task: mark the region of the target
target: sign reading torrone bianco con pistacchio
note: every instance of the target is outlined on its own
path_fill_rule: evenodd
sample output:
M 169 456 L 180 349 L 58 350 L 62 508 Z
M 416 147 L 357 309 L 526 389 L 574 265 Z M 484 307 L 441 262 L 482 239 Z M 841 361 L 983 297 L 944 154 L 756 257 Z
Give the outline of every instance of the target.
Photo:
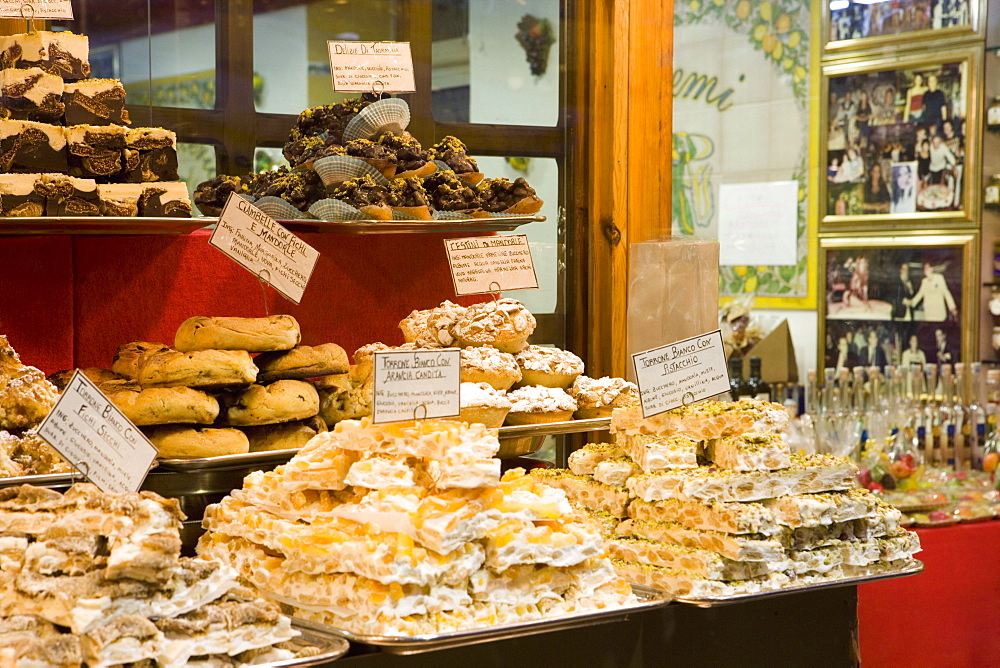
M 444 241 L 455 288 L 456 295 L 468 295 L 511 290 L 539 288 L 527 235 L 526 234 L 450 239 Z
M 724 393 L 730 390 L 726 356 L 720 329 L 709 333 L 632 355 L 635 373 L 640 393 L 643 416 L 647 418 L 703 399 Z
M 460 414 L 460 349 L 438 349 L 421 351 L 378 351 L 374 353 L 373 422 L 382 423 L 426 418 L 453 417 Z
M 333 88 L 334 92 L 378 92 L 397 93 L 416 92 L 410 46 L 409 42 L 371 42 L 349 41 L 327 41 Z
M 137 492 L 157 455 L 157 449 L 85 375 L 78 370 L 73 375 L 52 410 L 38 428 L 38 435 L 103 491 L 110 493 Z
M 299 304 L 316 264 L 319 253 L 247 200 L 235 194 L 231 194 L 222 211 L 218 222 L 209 240 L 209 244 L 217 248 L 260 279 L 267 282 L 286 298 Z
M 0 18 L 50 19 L 69 20 L 74 19 L 71 0 L 32 0 L 28 2 L 21 0 L 0 0 Z

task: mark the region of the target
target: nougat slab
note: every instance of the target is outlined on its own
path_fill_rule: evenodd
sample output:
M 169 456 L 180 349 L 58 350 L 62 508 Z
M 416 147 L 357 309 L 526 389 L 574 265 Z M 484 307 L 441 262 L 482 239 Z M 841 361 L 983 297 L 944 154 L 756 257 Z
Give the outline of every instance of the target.
M 788 413 L 781 404 L 754 400 L 727 402 L 708 401 L 679 408 L 643 419 L 641 408 L 637 407 L 615 409 L 612 414 L 611 431 L 616 434 L 639 434 L 687 437 L 696 441 L 703 441 L 736 436 L 749 432 L 772 433 L 784 430 L 788 422 Z
M 531 471 L 530 475 L 540 482 L 564 491 L 570 502 L 583 506 L 589 509 L 607 512 L 616 517 L 625 517 L 627 508 L 631 495 L 625 486 L 615 487 L 601 483 L 588 476 L 575 475 L 565 470 L 553 469 L 540 469 L 536 468 Z
M 654 502 L 648 502 L 641 499 L 634 499 L 629 505 L 629 516 L 635 519 L 658 521 L 677 522 L 688 528 L 737 534 L 763 534 L 768 535 L 777 532 L 779 528 L 772 513 L 760 503 L 713 503 L 705 504 L 675 499 L 670 499 Z
M 675 436 L 669 437 L 652 435 L 630 434 L 617 434 L 617 442 L 623 451 L 646 473 L 653 473 L 665 470 L 674 469 L 696 468 L 698 466 L 697 457 L 699 442 L 683 436 Z
M 879 500 L 867 490 L 854 488 L 843 491 L 823 493 L 795 494 L 763 501 L 763 505 L 773 512 L 778 523 L 791 527 L 813 527 L 867 517 L 874 515 L 878 506 Z
M 787 468 L 791 465 L 790 451 L 788 445 L 781 434 L 763 434 L 750 432 L 738 436 L 711 441 L 706 448 L 706 457 L 717 466 L 729 470 L 745 472 L 754 471 L 769 471 Z
M 756 501 L 791 494 L 815 493 L 853 488 L 857 467 L 848 460 L 825 455 L 794 455 L 789 468 L 767 472 L 742 472 L 721 470 L 713 467 L 639 475 L 628 479 L 627 486 L 632 494 L 647 501 L 655 501 L 671 498 L 702 502 Z
M 578 475 L 592 475 L 596 466 L 606 460 L 618 458 L 626 454 L 620 446 L 614 443 L 590 443 L 570 454 L 568 460 L 568 466 L 572 473 Z
M 734 561 L 779 561 L 785 559 L 785 547 L 776 539 L 760 534 L 732 534 L 716 531 L 690 529 L 676 522 L 665 522 L 636 519 L 627 519 L 619 524 L 615 530 L 616 535 L 623 537 L 634 536 L 657 542 L 674 544 L 686 547 L 711 551 Z
M 632 583 L 660 589 L 675 597 L 687 597 L 698 598 L 731 596 L 764 592 L 776 590 L 789 585 L 791 581 L 789 577 L 782 573 L 771 573 L 763 577 L 747 580 L 729 582 L 709 579 L 687 571 L 614 559 L 612 562 L 617 573 Z
M 769 573 L 783 571 L 786 567 L 785 560 L 773 561 L 742 562 L 729 559 L 711 551 L 667 543 L 661 543 L 637 537 L 623 537 L 610 540 L 607 544 L 610 556 L 614 559 L 637 563 L 649 564 L 666 568 L 680 569 L 710 580 L 742 580 L 764 576 Z

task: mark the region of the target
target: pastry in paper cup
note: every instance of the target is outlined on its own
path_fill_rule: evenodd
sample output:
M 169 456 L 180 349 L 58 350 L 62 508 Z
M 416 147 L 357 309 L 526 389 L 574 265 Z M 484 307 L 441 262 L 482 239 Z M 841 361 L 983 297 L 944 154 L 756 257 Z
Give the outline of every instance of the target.
M 477 187 L 477 191 L 482 201 L 483 209 L 493 214 L 518 215 L 529 215 L 537 213 L 542 207 L 544 203 L 537 195 L 535 190 L 521 177 L 512 182 L 504 178 L 493 178 L 482 181 Z
M 367 139 L 356 139 L 344 146 L 346 155 L 363 161 L 373 167 L 386 179 L 391 179 L 396 175 L 398 159 L 395 150 Z
M 453 171 L 461 178 L 472 185 L 476 185 L 484 178 L 484 174 L 480 172 L 476 161 L 468 155 L 467 146 L 456 137 L 450 135 L 443 138 L 427 150 L 439 169 Z
M 425 177 L 437 171 L 437 165 L 431 161 L 430 155 L 420 144 L 417 140 L 407 133 L 400 134 L 387 132 L 379 136 L 378 143 L 394 151 L 397 159 L 397 171 L 393 178 Z
M 313 168 L 319 175 L 327 189 L 349 180 L 358 178 L 367 175 L 371 176 L 384 185 L 388 183 L 380 171 L 364 160 L 349 156 L 330 156 L 319 159 L 314 163 Z
M 366 175 L 358 178 L 346 181 L 331 189 L 331 197 L 340 200 L 364 213 L 368 219 L 377 220 L 392 220 L 392 210 L 388 204 L 388 189 L 371 176 Z
M 431 220 L 432 216 L 428 204 L 427 194 L 420 179 L 416 177 L 412 177 L 405 179 L 393 179 L 388 186 L 388 202 L 392 209 L 406 218 L 412 218 L 420 220 Z
M 397 98 L 386 98 L 370 104 L 361 110 L 358 115 L 351 119 L 344 131 L 343 136 L 345 142 L 363 138 L 368 139 L 375 138 L 386 132 L 401 133 L 408 125 L 410 121 L 410 113 L 408 105 L 404 100 Z
M 328 198 L 314 203 L 309 209 L 309 213 L 317 219 L 332 222 L 358 220 L 366 220 L 370 217 L 358 209 L 340 200 Z
M 301 211 L 285 200 L 274 196 L 266 196 L 256 200 L 253 205 L 275 220 L 294 220 L 298 219 L 309 218 L 309 214 Z

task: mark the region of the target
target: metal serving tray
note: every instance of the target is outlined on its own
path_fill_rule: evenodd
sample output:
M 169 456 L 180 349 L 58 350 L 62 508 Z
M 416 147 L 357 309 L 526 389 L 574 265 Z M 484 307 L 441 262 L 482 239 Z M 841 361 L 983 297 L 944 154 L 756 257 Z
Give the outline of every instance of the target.
M 292 449 L 274 450 L 248 453 L 189 459 L 180 458 L 172 459 L 158 459 L 157 472 L 188 472 L 209 469 L 229 469 L 242 468 L 249 465 L 262 466 L 283 464 L 297 453 L 298 449 Z
M 528 635 L 573 629 L 625 620 L 631 614 L 663 607 L 670 602 L 669 596 L 660 590 L 634 585 L 633 590 L 639 601 L 618 608 L 567 615 L 506 625 L 418 636 L 391 636 L 356 634 L 345 630 L 296 619 L 295 623 L 302 628 L 311 628 L 328 633 L 333 633 L 353 642 L 377 646 L 387 654 L 408 655 L 523 637 Z
M 343 656 L 349 650 L 349 643 L 343 638 L 323 630 L 318 627 L 302 626 L 297 620 L 293 620 L 293 627 L 302 634 L 288 642 L 295 649 L 318 648 L 321 652 L 312 656 L 265 663 L 256 665 L 277 668 L 318 665 L 333 661 Z
M 925 569 L 922 562 L 917 561 L 915 565 L 901 570 L 888 573 L 858 577 L 840 579 L 823 583 L 792 586 L 770 591 L 730 596 L 705 597 L 701 598 L 680 596 L 674 598 L 675 602 L 693 605 L 702 608 L 707 608 L 766 599 L 786 595 L 836 587 L 849 586 L 871 582 L 919 574 Z
M 85 478 L 81 473 L 75 472 L 70 473 L 29 475 L 8 477 L 0 478 L 0 488 L 7 488 L 27 484 L 43 487 L 55 488 L 64 487 L 68 487 L 77 482 L 84 482 Z
M 327 232 L 356 235 L 373 234 L 455 233 L 472 232 L 511 231 L 525 224 L 546 221 L 546 216 L 526 215 L 524 216 L 506 216 L 483 218 L 444 219 L 427 221 L 417 220 L 374 220 L 326 221 L 311 219 L 280 220 L 281 225 L 294 232 Z
M 527 425 L 507 426 L 499 428 L 498 435 L 500 446 L 497 457 L 501 459 L 520 457 L 535 453 L 542 447 L 546 437 L 551 435 L 605 431 L 610 428 L 610 418 L 594 418 L 592 419 L 574 420 Z
M 188 233 L 217 222 L 217 218 L 138 217 L 86 216 L 81 217 L 0 217 L 0 236 L 33 235 L 175 235 Z

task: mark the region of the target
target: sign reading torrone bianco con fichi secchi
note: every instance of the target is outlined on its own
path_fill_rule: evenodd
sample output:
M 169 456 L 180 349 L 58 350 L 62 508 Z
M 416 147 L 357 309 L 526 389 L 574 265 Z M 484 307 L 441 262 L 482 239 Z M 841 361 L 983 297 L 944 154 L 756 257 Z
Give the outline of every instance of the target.
M 373 422 L 379 423 L 410 420 L 420 418 L 453 417 L 460 414 L 460 349 L 436 349 L 421 351 L 378 351 L 374 353 Z
M 511 290 L 539 288 L 527 235 L 520 234 L 488 237 L 476 237 L 457 239 L 449 239 L 444 241 L 455 288 L 456 295 L 468 295 Z
M 235 194 L 231 194 L 222 211 L 218 223 L 209 240 L 209 244 L 217 248 L 253 274 L 273 287 L 286 298 L 299 304 L 316 264 L 319 253 L 247 200 Z
M 647 418 L 706 398 L 728 392 L 730 388 L 726 356 L 720 329 L 709 333 L 632 355 L 635 373 L 640 393 L 643 416 Z
M 74 19 L 71 0 L 32 0 L 28 3 L 24 0 L 0 0 L 0 18 L 50 19 L 69 20 Z
M 399 93 L 416 92 L 410 46 L 409 42 L 371 42 L 349 41 L 327 41 L 333 88 L 335 92 L 394 92 Z
M 137 492 L 157 455 L 157 449 L 87 377 L 78 370 L 73 375 L 52 410 L 36 431 L 39 436 L 104 492 L 113 493 Z

